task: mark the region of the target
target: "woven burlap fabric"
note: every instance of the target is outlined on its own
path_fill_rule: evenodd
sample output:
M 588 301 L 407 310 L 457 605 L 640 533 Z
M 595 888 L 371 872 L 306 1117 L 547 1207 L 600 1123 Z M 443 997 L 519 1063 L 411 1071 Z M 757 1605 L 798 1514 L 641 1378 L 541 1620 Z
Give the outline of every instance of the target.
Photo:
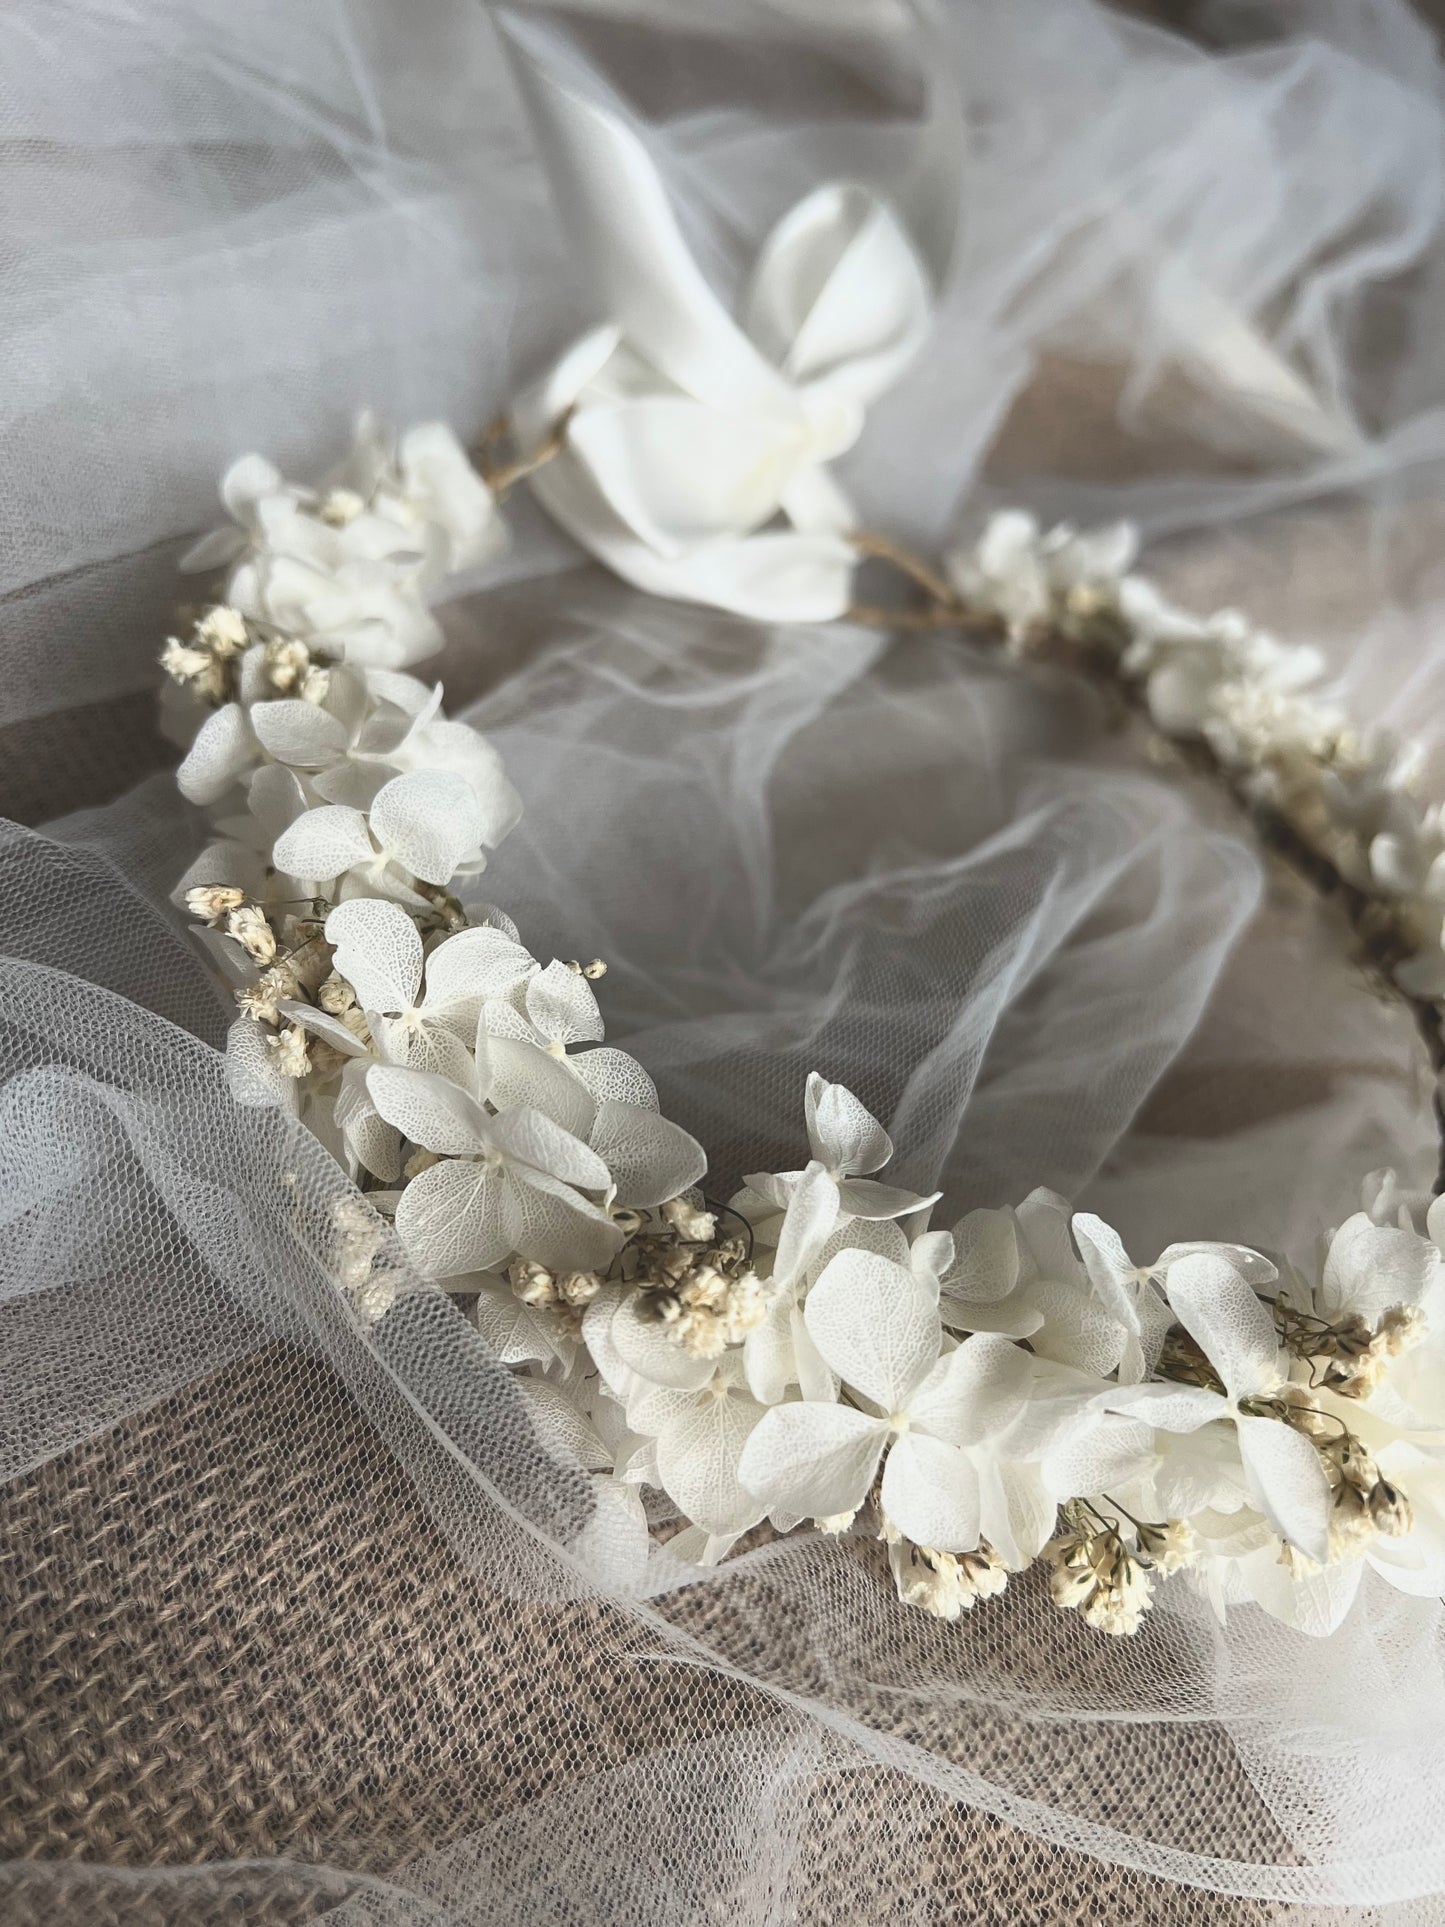
M 497 1597 L 463 1566 L 382 1444 L 335 1381 L 304 1357 L 272 1349 L 177 1394 L 150 1412 L 48 1463 L 0 1498 L 0 1712 L 6 1752 L 0 1794 L 0 1856 L 142 1867 L 277 1858 L 403 1878 L 406 1865 L 632 1754 L 766 1719 L 765 1698 L 723 1677 L 677 1692 L 669 1670 L 598 1658 L 596 1607 L 540 1609 Z M 1250 1925 L 1273 1917 L 1254 1904 L 1214 1901 L 1091 1862 L 942 1801 L 925 1837 L 890 1838 L 891 1775 L 875 1770 L 822 1776 L 810 1794 L 783 1918 L 821 1923 L 936 1918 L 976 1923 L 1217 1920 Z M 339 1902 L 338 1886 L 257 1894 L 257 1878 L 233 1871 L 211 1885 L 164 1893 L 88 1879 L 70 1893 L 12 1876 L 5 1888 L 9 1920 L 311 1919 Z M 1223 1776 L 1236 1784 L 1234 1846 L 1279 1851 L 1226 1749 L 1205 1739 L 1191 1765 L 1216 1792 Z M 877 1857 L 874 1898 L 865 1917 L 855 1912 L 859 1856 Z M 706 1633 L 707 1591 L 672 1608 Z M 373 1530 L 357 1538 L 360 1496 Z

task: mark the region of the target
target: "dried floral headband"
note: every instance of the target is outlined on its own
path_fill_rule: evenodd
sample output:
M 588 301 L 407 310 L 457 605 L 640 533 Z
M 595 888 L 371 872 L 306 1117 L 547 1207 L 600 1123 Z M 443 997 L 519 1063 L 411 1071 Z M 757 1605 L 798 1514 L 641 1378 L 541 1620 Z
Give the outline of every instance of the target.
M 361 1186 L 336 1209 L 333 1274 L 364 1322 L 386 1317 L 397 1287 L 386 1257 L 390 1220 L 415 1272 L 471 1302 L 468 1315 L 531 1404 L 540 1445 L 581 1458 L 605 1503 L 643 1529 L 642 1490 L 659 1489 L 686 1523 L 667 1556 L 711 1564 L 756 1526 L 879 1532 L 903 1600 L 950 1619 L 1041 1559 L 1056 1601 L 1113 1634 L 1137 1630 L 1158 1577 L 1184 1570 L 1220 1610 L 1246 1599 L 1312 1633 L 1340 1623 L 1368 1566 L 1406 1593 L 1445 1591 L 1445 1205 L 1418 1206 L 1378 1176 L 1311 1273 L 1230 1243 L 1177 1244 L 1139 1265 L 1108 1226 L 1047 1192 L 928 1231 L 935 1202 L 879 1179 L 893 1146 L 855 1096 L 815 1074 L 805 1088 L 806 1158 L 796 1170 L 756 1174 L 724 1208 L 704 1198 L 704 1150 L 666 1118 L 642 1066 L 604 1041 L 595 963 L 536 960 L 504 912 L 472 901 L 470 885 L 521 809 L 495 751 L 407 670 L 438 643 L 430 604 L 447 577 L 487 561 L 502 540 L 498 501 L 522 477 L 585 546 L 642 586 L 747 612 L 960 628 L 1111 681 L 1185 754 L 1212 769 L 1301 868 L 1343 902 L 1370 961 L 1412 1006 L 1439 1070 L 1445 985 L 1445 826 L 1413 797 L 1409 759 L 1305 693 L 1318 659 L 1274 643 L 1236 613 L 1194 618 L 1136 574 L 1129 530 L 1083 536 L 1004 512 L 939 571 L 855 527 L 825 462 L 856 433 L 862 406 L 911 354 L 926 322 L 926 280 L 897 221 L 860 189 L 828 188 L 788 216 L 766 250 L 749 336 L 716 333 L 683 257 L 668 256 L 671 309 L 590 337 L 511 417 L 516 460 L 490 435 L 475 469 L 449 430 L 430 424 L 395 439 L 364 417 L 345 467 L 316 490 L 289 484 L 256 456 L 234 465 L 221 485 L 232 526 L 196 545 L 182 566 L 227 570 L 218 598 L 164 654 L 184 794 L 213 811 L 218 835 L 177 886 L 241 1004 L 228 1056 L 236 1096 L 298 1115 Z M 903 571 L 922 601 L 894 612 L 854 601 L 858 568 L 879 558 Z

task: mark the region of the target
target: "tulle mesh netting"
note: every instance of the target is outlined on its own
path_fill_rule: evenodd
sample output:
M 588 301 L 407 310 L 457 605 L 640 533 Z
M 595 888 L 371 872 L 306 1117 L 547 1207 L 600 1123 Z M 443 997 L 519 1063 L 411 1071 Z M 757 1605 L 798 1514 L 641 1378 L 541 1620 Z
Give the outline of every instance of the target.
M 1437 1604 L 1374 1591 L 1330 1641 L 1306 1641 L 1245 1608 L 1224 1629 L 1180 1586 L 1133 1641 L 1101 1641 L 1027 1578 L 958 1626 L 899 1612 L 880 1551 L 861 1540 L 758 1544 L 704 1576 L 644 1544 L 581 1469 L 539 1449 L 518 1393 L 454 1304 L 384 1251 L 398 1295 L 366 1326 L 333 1285 L 339 1169 L 295 1126 L 232 1103 L 218 1052 L 228 1013 L 165 899 L 201 831 L 178 801 L 148 720 L 177 552 L 232 454 L 257 446 L 302 474 L 325 464 L 359 402 L 476 431 L 586 314 L 495 29 L 479 7 L 344 0 L 323 9 L 170 0 L 152 8 L 13 6 L 2 19 L 0 785 L 17 824 L 0 841 L 0 1338 L 1 1852 L 6 1918 L 72 1922 L 616 1923 L 959 1921 L 1409 1921 L 1445 1917 L 1445 1704 Z M 509 561 L 445 611 L 447 700 L 495 740 L 527 806 L 486 880 L 540 954 L 605 956 L 607 1021 L 714 1157 L 713 1187 L 794 1161 L 807 1070 L 847 1082 L 890 1124 L 902 1183 L 944 1187 L 952 1214 L 1048 1184 L 1103 1211 L 1139 1244 L 1225 1234 L 1280 1248 L 1347 1214 L 1367 1170 L 1430 1178 L 1429 1092 L 1408 1032 L 1351 971 L 1331 921 L 1261 864 L 1202 795 L 1156 770 L 1076 688 L 1024 678 L 947 639 L 759 626 L 647 599 L 602 577 L 522 507 Z M 871 522 L 928 547 L 993 498 L 1143 525 L 1163 571 L 1198 603 L 1245 602 L 1290 638 L 1322 642 L 1357 713 L 1422 734 L 1445 781 L 1439 470 L 1445 447 L 1445 128 L 1434 39 L 1401 0 L 1181 8 L 1189 37 L 1085 3 L 708 7 L 660 1 L 530 16 L 531 33 L 637 114 L 709 275 L 730 288 L 771 220 L 812 184 L 845 173 L 906 197 L 952 259 L 932 346 L 873 419 L 847 475 Z

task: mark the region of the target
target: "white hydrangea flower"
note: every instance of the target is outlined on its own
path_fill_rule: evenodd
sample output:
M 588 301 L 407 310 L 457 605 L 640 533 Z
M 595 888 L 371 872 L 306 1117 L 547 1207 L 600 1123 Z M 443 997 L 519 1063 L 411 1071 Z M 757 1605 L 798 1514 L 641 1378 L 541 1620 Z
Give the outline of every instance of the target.
M 951 552 L 945 564 L 950 584 L 971 610 L 998 618 L 1015 643 L 1052 620 L 1080 619 L 1116 603 L 1120 584 L 1138 552 L 1137 532 L 1125 523 L 1083 534 L 1063 524 L 1045 533 L 1032 513 L 1009 509 L 993 513 L 976 542 Z
M 1216 748 L 1229 760 L 1230 736 L 1217 730 L 1220 691 L 1231 685 L 1243 685 L 1258 694 L 1286 697 L 1318 678 L 1324 663 L 1318 651 L 1308 646 L 1284 647 L 1258 630 L 1239 611 L 1223 610 L 1201 618 L 1169 602 L 1150 579 L 1132 574 L 1120 584 L 1118 604 L 1133 634 L 1122 660 L 1124 674 L 1144 679 L 1146 702 L 1152 719 L 1167 735 L 1192 736 L 1209 733 Z M 1277 731 L 1317 733 L 1323 715 L 1311 708 L 1278 711 Z
M 1272 1283 L 1278 1276 L 1277 1268 L 1260 1254 L 1242 1246 L 1194 1241 L 1170 1244 L 1151 1265 L 1135 1266 L 1115 1230 L 1094 1214 L 1076 1213 L 1070 1223 L 1085 1270 L 1100 1302 L 1129 1335 L 1116 1368 L 1120 1384 L 1137 1383 L 1152 1373 L 1174 1315 L 1158 1287 L 1166 1284 L 1171 1265 L 1183 1258 L 1202 1254 L 1219 1256 L 1255 1286 Z
M 803 1319 L 820 1357 L 867 1407 L 808 1401 L 771 1406 L 745 1447 L 739 1476 L 769 1510 L 819 1519 L 850 1513 L 863 1504 L 882 1461 L 881 1507 L 890 1526 L 914 1543 L 952 1552 L 971 1550 L 984 1532 L 1000 1551 L 1019 1538 L 1013 1521 L 1020 1499 L 1007 1457 L 1009 1432 L 1025 1411 L 1032 1369 L 1029 1357 L 1008 1339 L 983 1333 L 948 1351 L 934 1295 L 913 1273 L 872 1253 L 845 1250 L 832 1260 L 807 1299 Z M 1046 1537 L 1053 1511 L 1029 1494 L 1024 1540 Z
M 805 1399 L 829 1401 L 837 1395 L 837 1379 L 813 1346 L 802 1314 L 805 1295 L 837 1252 L 849 1249 L 871 1251 L 909 1270 L 937 1303 L 940 1279 L 953 1261 L 953 1241 L 948 1233 L 924 1232 L 911 1242 L 896 1221 L 849 1218 L 835 1228 L 803 1273 L 786 1284 L 772 1278 L 770 1304 L 762 1322 L 747 1335 L 743 1349 L 749 1385 L 764 1405 L 781 1402 L 790 1386 L 797 1385 Z
M 882 1220 L 902 1218 L 933 1205 L 940 1193 L 924 1196 L 878 1182 L 872 1176 L 892 1158 L 893 1146 L 886 1132 L 851 1092 L 812 1073 L 806 1086 L 805 1109 L 811 1159 L 803 1171 L 751 1175 L 733 1205 L 754 1222 L 759 1238 L 776 1246 L 772 1275 L 779 1285 L 791 1283 L 814 1261 L 836 1225 L 851 1218 Z M 769 1211 L 783 1214 L 776 1227 L 765 1224 Z
M 1250 1408 L 1277 1395 L 1288 1377 L 1272 1314 L 1240 1270 L 1224 1256 L 1202 1253 L 1177 1260 L 1168 1269 L 1167 1290 L 1173 1312 L 1204 1352 L 1225 1386 L 1224 1394 L 1202 1387 L 1164 1382 L 1121 1387 L 1100 1401 L 1108 1410 L 1144 1420 L 1154 1428 L 1188 1434 L 1220 1422 L 1233 1426 L 1252 1502 L 1277 1534 L 1322 1566 L 1329 1558 L 1330 1484 L 1318 1452 L 1306 1437 L 1281 1420 Z
M 398 669 L 435 651 L 442 639 L 426 595 L 446 574 L 488 559 L 503 542 L 492 497 L 448 428 L 438 423 L 422 424 L 395 442 L 371 416 L 362 417 L 350 461 L 322 492 L 286 483 L 272 464 L 253 454 L 231 465 L 220 490 L 233 524 L 199 540 L 181 560 L 183 570 L 202 570 L 232 564 L 225 595 L 231 605 L 325 655 L 356 664 Z
M 451 428 L 440 421 L 419 424 L 397 436 L 377 415 L 365 410 L 357 420 L 350 457 L 330 482 L 328 493 L 351 492 L 375 515 L 424 544 L 423 579 L 430 581 L 489 562 L 506 546 L 506 534 L 491 490 L 478 474 Z
M 1121 1306 L 1098 1295 L 1070 1237 L 1071 1208 L 1061 1196 L 1040 1187 L 1013 1210 L 980 1209 L 969 1214 L 952 1230 L 956 1257 L 943 1277 L 941 1306 L 945 1322 L 954 1329 L 977 1332 L 987 1331 L 1027 1340 L 1037 1355 L 1100 1376 L 1113 1372 L 1126 1351 L 1131 1334 L 1128 1324 L 1114 1314 Z
M 1383 1337 L 1351 1408 L 1364 1410 L 1402 1431 L 1445 1439 L 1445 1268 L 1439 1246 L 1445 1238 L 1445 1203 L 1436 1198 L 1426 1217 L 1430 1238 L 1423 1238 L 1407 1225 L 1376 1224 L 1365 1210 L 1350 1216 L 1331 1238 L 1313 1299 L 1313 1311 L 1336 1323 L 1354 1314 Z
M 367 1073 L 367 1088 L 378 1112 L 410 1142 L 439 1155 L 442 1161 L 419 1173 L 403 1189 L 396 1213 L 397 1230 L 415 1263 L 427 1276 L 444 1277 L 494 1269 L 516 1253 L 553 1269 L 606 1269 L 622 1240 L 603 1207 L 583 1192 L 607 1193 L 612 1180 L 600 1155 L 540 1113 L 523 1107 L 492 1116 L 471 1093 L 435 1074 L 375 1064 Z
M 324 936 L 334 948 L 334 968 L 352 987 L 388 1062 L 444 1075 L 466 1086 L 476 1082 L 472 1048 L 482 1007 L 509 973 L 512 943 L 503 932 L 485 927 L 463 930 L 436 944 L 427 954 L 414 920 L 397 904 L 382 899 L 356 898 L 337 906 L 327 917 Z
M 396 894 L 406 900 L 415 881 L 444 887 L 460 874 L 475 874 L 485 866 L 485 850 L 496 847 L 517 820 L 514 796 L 504 778 L 491 795 L 483 799 L 463 777 L 445 771 L 415 771 L 393 778 L 378 791 L 368 811 L 329 803 L 303 812 L 276 840 L 273 853 L 275 867 L 319 887 L 347 880 L 342 894 Z

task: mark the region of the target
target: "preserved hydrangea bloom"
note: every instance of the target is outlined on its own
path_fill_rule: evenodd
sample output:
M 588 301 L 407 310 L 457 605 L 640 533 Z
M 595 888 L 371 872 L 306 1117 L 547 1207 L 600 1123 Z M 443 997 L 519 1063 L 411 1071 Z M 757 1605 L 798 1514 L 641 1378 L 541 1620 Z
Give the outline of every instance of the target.
M 759 1220 L 758 1236 L 775 1245 L 774 1276 L 781 1283 L 790 1282 L 814 1260 L 837 1225 L 853 1219 L 886 1220 L 901 1218 L 933 1205 L 938 1193 L 926 1197 L 876 1181 L 872 1176 L 891 1159 L 893 1147 L 886 1132 L 852 1093 L 815 1073 L 808 1078 L 805 1102 L 811 1162 L 800 1172 L 751 1175 L 735 1204 L 748 1216 Z M 782 1213 L 777 1224 L 767 1225 L 768 1210 Z
M 998 1550 L 1018 1550 L 1026 1560 L 1051 1526 L 1053 1511 L 1023 1472 L 1013 1436 L 1025 1414 L 1033 1368 L 1027 1355 L 1004 1337 L 982 1333 L 947 1351 L 935 1296 L 910 1271 L 867 1252 L 848 1251 L 835 1256 L 809 1295 L 803 1317 L 817 1353 L 864 1406 L 808 1401 L 775 1405 L 749 1440 L 740 1469 L 742 1483 L 772 1510 L 817 1518 L 853 1511 L 863 1502 L 883 1461 L 880 1501 L 885 1519 L 906 1539 L 947 1552 L 971 1551 L 984 1535 Z

